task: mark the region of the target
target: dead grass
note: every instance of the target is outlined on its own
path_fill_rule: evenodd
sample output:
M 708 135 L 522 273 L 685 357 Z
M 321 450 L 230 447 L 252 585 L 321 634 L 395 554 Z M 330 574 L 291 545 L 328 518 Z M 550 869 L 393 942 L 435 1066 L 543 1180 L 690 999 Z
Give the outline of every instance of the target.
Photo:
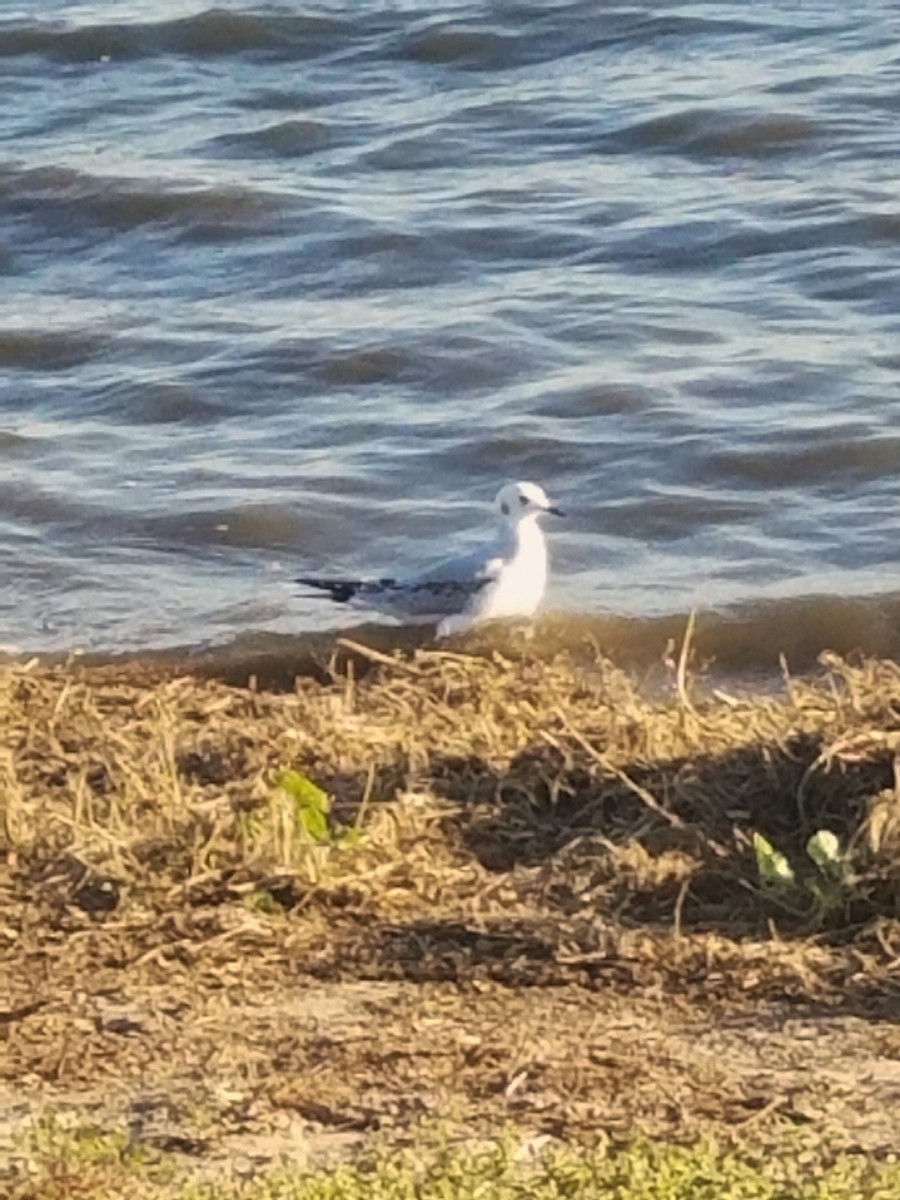
M 900 739 L 900 670 L 894 663 L 826 661 L 827 672 L 815 682 L 787 680 L 782 694 L 745 696 L 705 691 L 676 667 L 669 690 L 648 699 L 632 679 L 601 660 L 591 672 L 554 664 L 421 653 L 412 660 L 383 663 L 361 683 L 338 677 L 330 688 L 303 681 L 292 694 L 260 693 L 187 678 L 136 679 L 111 669 L 10 667 L 0 677 L 0 711 L 6 733 L 0 828 L 11 899 L 40 911 L 45 925 L 84 913 L 92 930 L 126 926 L 134 949 L 142 930 L 164 956 L 178 943 L 161 928 L 200 910 L 232 906 L 230 937 L 255 924 L 254 910 L 328 914 L 329 925 L 357 933 L 353 957 L 370 952 L 373 967 L 410 966 L 403 944 L 443 941 L 451 951 L 511 970 L 518 948 L 540 974 L 584 958 L 615 955 L 615 943 L 652 943 L 669 971 L 687 958 L 693 939 L 731 956 L 746 937 L 770 939 L 769 957 L 810 963 L 868 954 L 867 976 L 875 985 L 896 956 L 891 940 L 900 902 L 900 808 L 894 762 Z M 761 832 L 803 870 L 805 840 L 823 827 L 836 833 L 855 861 L 854 885 L 837 911 L 785 908 L 761 890 L 750 835 Z M 331 794 L 331 836 L 310 837 L 273 779 L 289 765 Z M 338 970 L 349 946 L 334 937 L 315 970 Z M 426 972 L 433 953 L 418 954 Z
M 178 1006 L 191 1011 L 207 1062 L 220 1064 L 229 1047 L 206 1006 L 219 996 L 243 1011 L 290 986 L 386 985 L 419 988 L 412 1015 L 397 1024 L 379 1010 L 377 1043 L 292 1041 L 277 1021 L 253 1050 L 235 1040 L 232 1070 L 274 1109 L 344 1131 L 400 1128 L 457 1102 L 467 1122 L 492 1111 L 507 1116 L 518 1094 L 554 1112 L 554 1132 L 609 1128 L 611 1107 L 593 1104 L 594 1091 L 617 1071 L 623 1137 L 635 1126 L 666 1132 L 658 1097 L 639 1102 L 642 1064 L 629 1054 L 578 1073 L 578 1047 L 590 1035 L 590 996 L 643 997 L 707 1014 L 747 1003 L 813 1005 L 836 1016 L 880 1020 L 896 1012 L 900 974 L 900 669 L 893 662 L 827 659 L 815 680 L 785 679 L 780 690 L 729 694 L 688 673 L 686 652 L 651 691 L 601 658 L 589 668 L 569 662 L 422 653 L 377 663 L 362 679 L 335 670 L 329 685 L 302 679 L 293 692 L 263 692 L 132 668 L 9 666 L 0 670 L 0 856 L 0 948 L 6 964 L 0 989 L 0 1081 L 86 1088 L 105 1078 L 154 1077 L 154 1056 L 187 1054 Z M 834 904 L 784 903 L 761 886 L 750 838 L 760 831 L 804 873 L 807 837 L 823 828 L 835 831 L 853 863 L 853 880 Z M 685 1129 L 717 1111 L 727 1126 L 791 1109 L 780 1093 L 730 1087 L 698 1079 L 671 1110 Z M 503 1014 L 524 1029 L 541 1004 L 511 1002 L 536 987 L 572 997 L 574 1043 L 540 1064 L 516 1051 Z M 496 997 L 498 987 L 510 997 L 499 1005 L 493 1043 L 447 1044 L 444 1060 L 428 1042 L 445 994 Z M 286 766 L 304 774 L 331 796 L 330 831 L 313 837 L 274 778 Z M 428 1062 L 426 1096 L 416 1054 Z

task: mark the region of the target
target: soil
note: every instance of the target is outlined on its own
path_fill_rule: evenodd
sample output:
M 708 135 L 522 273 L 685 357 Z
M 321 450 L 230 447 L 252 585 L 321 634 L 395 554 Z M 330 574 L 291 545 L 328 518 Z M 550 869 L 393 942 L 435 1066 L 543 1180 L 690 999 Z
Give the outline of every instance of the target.
M 591 685 L 534 667 L 482 665 L 463 681 L 458 662 L 399 664 L 348 695 L 346 679 L 268 697 L 221 683 L 65 669 L 9 668 L 7 722 L 14 748 L 6 763 L 5 865 L 0 881 L 0 1179 L 22 1197 L 35 1170 L 32 1130 L 49 1115 L 63 1127 L 115 1132 L 200 1180 L 346 1161 L 375 1144 L 410 1144 L 431 1128 L 468 1143 L 514 1126 L 519 1136 L 624 1143 L 639 1135 L 682 1141 L 702 1135 L 834 1147 L 879 1156 L 900 1154 L 900 943 L 890 825 L 882 809 L 891 786 L 899 681 L 891 664 L 866 664 L 792 690 L 783 700 L 687 695 L 682 675 L 669 698 L 644 701 L 615 674 Z M 794 913 L 760 893 L 746 832 L 805 818 L 814 829 L 840 809 L 844 840 L 872 833 L 864 873 L 835 910 Z M 247 813 L 270 815 L 272 765 L 285 763 L 328 785 L 332 840 L 290 852 L 260 820 L 248 836 Z M 488 729 L 497 693 L 516 678 L 519 735 Z M 617 723 L 619 741 L 598 731 L 601 699 Z M 341 842 L 350 820 L 362 840 Z M 474 754 L 459 755 L 460 732 Z

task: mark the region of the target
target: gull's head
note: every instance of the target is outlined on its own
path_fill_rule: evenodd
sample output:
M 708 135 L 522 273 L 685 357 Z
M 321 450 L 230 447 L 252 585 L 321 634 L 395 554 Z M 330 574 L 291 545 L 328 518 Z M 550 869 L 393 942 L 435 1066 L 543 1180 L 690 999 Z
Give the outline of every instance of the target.
M 561 510 L 551 503 L 542 487 L 532 482 L 520 481 L 505 485 L 497 494 L 495 505 L 501 520 L 515 525 L 525 518 L 536 518 L 545 512 L 558 516 L 564 516 Z

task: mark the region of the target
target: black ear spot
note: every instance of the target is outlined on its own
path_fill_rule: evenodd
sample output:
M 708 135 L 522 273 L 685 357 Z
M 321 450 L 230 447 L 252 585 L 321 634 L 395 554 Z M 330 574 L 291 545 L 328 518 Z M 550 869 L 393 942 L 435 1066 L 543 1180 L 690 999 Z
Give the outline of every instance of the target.
M 528 498 L 524 495 L 519 495 L 519 501 L 521 506 L 526 506 L 528 503 Z
M 510 512 L 509 506 L 505 501 L 501 505 L 501 511 L 503 515 L 508 516 Z

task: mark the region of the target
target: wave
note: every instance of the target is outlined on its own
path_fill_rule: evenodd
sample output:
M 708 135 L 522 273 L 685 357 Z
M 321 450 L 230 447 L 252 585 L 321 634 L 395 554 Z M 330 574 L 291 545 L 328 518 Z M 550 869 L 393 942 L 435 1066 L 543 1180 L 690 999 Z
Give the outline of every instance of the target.
M 399 6 L 394 12 L 381 5 L 356 5 L 346 15 L 290 12 L 286 7 L 271 11 L 238 11 L 215 6 L 183 18 L 158 21 L 97 21 L 78 24 L 73 21 L 13 19 L 0 24 L 0 57 L 40 56 L 69 63 L 117 62 L 168 55 L 207 58 L 242 54 L 273 61 L 301 60 L 358 47 L 360 51 L 418 63 L 438 69 L 497 71 L 575 56 L 589 49 L 660 44 L 667 46 L 698 38 L 750 36 L 756 38 L 774 27 L 783 39 L 785 28 L 760 20 L 721 14 L 707 17 L 642 12 L 633 8 L 605 9 L 599 17 L 595 5 L 579 0 L 569 5 L 525 7 L 498 12 L 469 10 L 449 19 Z M 803 37 L 805 31 L 798 27 L 791 35 Z
M 83 365 L 92 359 L 102 343 L 98 337 L 78 331 L 65 330 L 15 329 L 0 329 L 0 367 L 12 369 L 50 371 L 64 371 Z
M 778 155 L 794 155 L 805 149 L 815 149 L 828 135 L 828 129 L 823 124 L 792 113 L 763 112 L 754 110 L 727 112 L 720 110 L 690 109 L 653 117 L 627 126 L 608 135 L 603 141 L 605 148 L 631 153 L 636 150 L 678 154 L 704 159 L 736 156 L 762 158 Z
M 0 170 L 0 197 L 12 212 L 68 238 L 86 236 L 94 229 L 124 233 L 144 227 L 170 228 L 186 236 L 204 238 L 212 234 L 258 236 L 265 222 L 282 211 L 283 201 L 256 187 L 184 183 L 174 185 L 147 178 L 94 174 L 65 167 L 49 166 L 31 168 L 13 165 Z
M 302 158 L 332 147 L 337 141 L 333 127 L 325 121 L 298 118 L 281 121 L 257 129 L 219 136 L 207 142 L 205 148 L 212 152 L 241 158 L 282 159 Z
M 185 18 L 158 22 L 120 22 L 77 25 L 54 22 L 9 23 L 0 27 L 0 57 L 38 55 L 71 63 L 88 63 L 105 60 L 127 60 L 171 54 L 205 57 L 252 53 L 291 58 L 305 57 L 334 46 L 336 34 L 342 34 L 348 23 L 322 15 L 242 13 L 219 8 L 212 8 Z

